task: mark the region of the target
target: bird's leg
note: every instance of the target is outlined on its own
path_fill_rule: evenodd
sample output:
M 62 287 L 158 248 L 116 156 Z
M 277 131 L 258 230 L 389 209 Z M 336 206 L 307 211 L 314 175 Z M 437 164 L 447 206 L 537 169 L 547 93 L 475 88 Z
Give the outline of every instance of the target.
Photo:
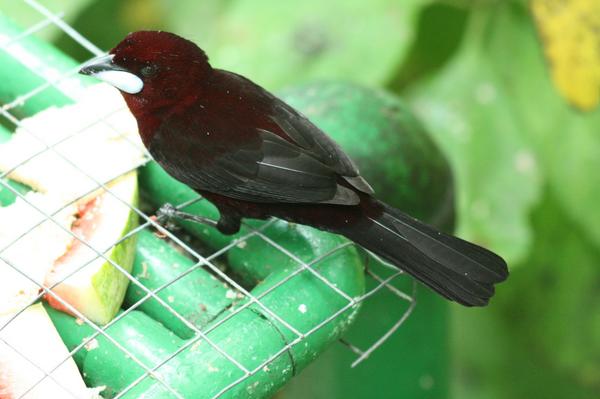
M 174 218 L 191 221 L 217 228 L 222 234 L 229 235 L 235 234 L 240 231 L 241 223 L 241 217 L 236 214 L 227 213 L 220 210 L 221 215 L 218 221 L 208 218 L 184 212 L 177 209 L 170 203 L 165 203 L 157 212 L 157 220 L 164 218 L 168 221 Z
M 193 221 L 194 222 L 207 225 L 213 227 L 218 227 L 220 221 L 218 222 L 212 219 L 184 212 L 177 209 L 170 203 L 165 203 L 157 212 L 157 220 L 164 218 L 168 220 L 175 218 L 183 220 Z

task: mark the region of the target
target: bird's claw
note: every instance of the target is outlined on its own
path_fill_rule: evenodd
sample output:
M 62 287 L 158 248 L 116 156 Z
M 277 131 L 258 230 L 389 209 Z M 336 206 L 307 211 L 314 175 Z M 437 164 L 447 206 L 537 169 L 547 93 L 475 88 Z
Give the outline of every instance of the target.
M 165 203 L 165 204 L 161 206 L 157 212 L 156 220 L 160 222 L 162 219 L 166 219 L 167 223 L 174 219 L 178 219 L 190 221 L 214 227 L 218 226 L 217 225 L 217 221 L 202 216 L 190 214 L 179 210 L 176 207 L 169 203 Z
M 177 213 L 177 208 L 171 204 L 169 203 L 165 203 L 160 207 L 156 213 L 156 218 L 159 222 L 162 219 L 167 219 L 167 222 L 168 221 L 175 217 Z

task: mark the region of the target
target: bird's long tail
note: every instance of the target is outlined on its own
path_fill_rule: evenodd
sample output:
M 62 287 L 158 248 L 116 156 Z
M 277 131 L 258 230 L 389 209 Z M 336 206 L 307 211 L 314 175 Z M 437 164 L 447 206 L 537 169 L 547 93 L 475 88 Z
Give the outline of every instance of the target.
M 347 237 L 408 273 L 443 296 L 467 306 L 485 306 L 494 293 L 494 284 L 504 281 L 508 275 L 507 265 L 501 257 L 477 245 L 443 233 L 379 201 L 384 210 L 379 216 L 365 216 L 366 220 L 361 224 L 361 228 L 355 228 L 343 232 Z

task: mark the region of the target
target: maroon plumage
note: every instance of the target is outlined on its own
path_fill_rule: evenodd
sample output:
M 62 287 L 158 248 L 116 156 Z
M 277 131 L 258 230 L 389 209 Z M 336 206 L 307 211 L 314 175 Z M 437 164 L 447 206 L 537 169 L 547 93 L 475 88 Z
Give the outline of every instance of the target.
M 156 161 L 172 176 L 191 187 L 218 207 L 221 217 L 216 228 L 228 234 L 237 232 L 243 217 L 264 219 L 272 216 L 344 235 L 399 267 L 447 298 L 469 306 L 485 306 L 494 292 L 494 284 L 503 281 L 508 275 L 506 264 L 498 255 L 476 245 L 440 232 L 375 199 L 371 188 L 342 149 L 304 116 L 259 86 L 239 75 L 210 67 L 205 53 L 193 43 L 168 32 L 141 31 L 130 34 L 110 52 L 110 62 L 88 65 L 81 73 L 93 74 L 101 70 L 126 71 L 141 78 L 144 88 L 135 93 L 121 92 L 136 119 L 143 142 Z

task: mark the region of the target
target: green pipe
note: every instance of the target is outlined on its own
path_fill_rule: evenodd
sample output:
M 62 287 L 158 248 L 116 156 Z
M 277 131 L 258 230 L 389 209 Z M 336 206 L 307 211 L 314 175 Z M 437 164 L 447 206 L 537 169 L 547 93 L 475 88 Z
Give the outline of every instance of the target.
M 16 116 L 21 117 L 32 114 L 31 110 L 42 110 L 52 106 L 66 105 L 70 102 L 69 98 L 77 95 L 84 88 L 86 83 L 77 78 L 68 78 L 61 81 L 54 87 L 45 83 L 49 81 L 52 82 L 66 71 L 76 68 L 77 63 L 69 57 L 58 51 L 50 44 L 36 39 L 31 35 L 22 37 L 22 29 L 15 24 L 0 10 L 0 67 L 7 78 L 2 81 L 2 87 L 0 91 L 0 105 L 8 104 L 16 101 L 17 106 L 10 111 Z M 44 88 L 40 93 L 33 95 L 23 103 L 20 102 L 20 97 L 43 87 Z M 18 76 L 7 74 L 14 70 Z
M 229 293 L 233 292 L 228 286 L 198 266 L 196 262 L 183 254 L 148 230 L 143 230 L 138 233 L 137 255 L 133 267 L 133 276 L 147 288 L 153 290 L 176 279 L 178 280 L 161 291 L 156 295 L 176 309 L 180 315 L 198 327 L 202 327 L 215 318 L 218 314 L 231 305 L 232 299 Z M 137 309 L 158 320 L 165 326 L 182 338 L 186 339 L 194 337 L 194 331 L 184 324 L 181 320 L 165 310 L 164 306 L 155 299 L 151 298 L 144 301 Z M 132 284 L 126 294 L 125 303 L 126 307 L 132 306 L 145 297 L 146 293 L 140 288 Z M 183 277 L 177 278 L 185 273 Z
M 152 368 L 156 364 L 164 360 L 183 345 L 183 341 L 171 331 L 141 311 L 132 311 L 112 325 L 107 329 L 107 333 L 118 342 L 148 368 Z M 145 372 L 142 367 L 128 358 L 123 351 L 112 343 L 103 335 L 99 335 L 81 350 L 75 352 L 74 360 L 85 375 L 86 383 L 93 386 L 102 386 L 104 381 L 110 381 L 103 393 L 103 397 L 112 397 Z M 68 349 L 73 350 L 95 333 L 94 329 L 88 325 L 79 322 L 74 318 L 49 306 L 45 305 L 47 311 Z

